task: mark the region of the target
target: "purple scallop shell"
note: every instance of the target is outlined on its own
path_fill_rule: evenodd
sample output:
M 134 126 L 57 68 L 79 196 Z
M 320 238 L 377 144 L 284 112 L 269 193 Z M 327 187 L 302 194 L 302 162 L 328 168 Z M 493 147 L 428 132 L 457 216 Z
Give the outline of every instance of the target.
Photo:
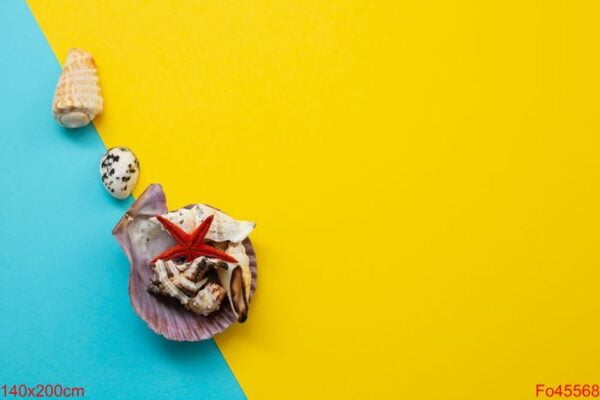
M 156 255 L 170 247 L 175 243 L 167 233 L 161 232 L 158 237 L 153 239 L 153 248 L 151 252 L 144 251 L 132 242 L 128 228 L 138 219 L 148 219 L 158 214 L 167 214 L 166 198 L 161 186 L 157 184 L 151 184 L 119 221 L 113 230 L 114 235 L 126 254 L 131 264 L 129 283 L 129 291 L 131 303 L 135 311 L 148 325 L 155 332 L 170 340 L 183 341 L 193 341 L 206 340 L 223 331 L 236 321 L 228 301 L 224 300 L 221 309 L 206 316 L 192 313 L 170 299 L 150 294 L 146 289 L 149 282 L 151 273 L 149 263 Z M 251 297 L 255 293 L 257 274 L 256 255 L 248 237 L 242 242 L 249 258 L 252 278 L 251 285 Z

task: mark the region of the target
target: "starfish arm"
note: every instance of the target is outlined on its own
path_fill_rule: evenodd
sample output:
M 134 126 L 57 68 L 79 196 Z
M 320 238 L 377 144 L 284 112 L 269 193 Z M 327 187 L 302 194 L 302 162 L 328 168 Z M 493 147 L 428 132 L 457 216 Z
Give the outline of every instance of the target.
M 214 215 L 211 215 L 202 222 L 201 225 L 196 228 L 191 234 L 191 240 L 192 246 L 196 246 L 203 243 L 204 239 L 205 238 L 214 219 Z
M 169 220 L 165 218 L 160 215 L 156 215 L 157 220 L 159 221 L 175 240 L 179 245 L 187 245 L 190 241 L 190 235 L 184 231 L 178 226 Z
M 237 263 L 238 261 L 233 257 L 223 251 L 211 246 L 203 244 L 203 245 L 198 246 L 198 253 L 205 256 L 215 258 L 221 259 L 228 262 Z
M 157 260 L 161 259 L 165 259 L 165 260 L 187 255 L 186 254 L 186 248 L 182 246 L 178 245 L 177 245 L 165 251 L 154 258 L 150 263 L 150 264 L 154 264 Z

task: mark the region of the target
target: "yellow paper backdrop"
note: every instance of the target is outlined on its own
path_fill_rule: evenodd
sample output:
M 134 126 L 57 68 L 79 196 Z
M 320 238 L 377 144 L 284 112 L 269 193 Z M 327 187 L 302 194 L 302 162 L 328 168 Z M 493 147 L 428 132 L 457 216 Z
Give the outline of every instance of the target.
M 92 52 L 100 69 L 106 111 L 96 124 L 106 146 L 129 145 L 141 159 L 142 173 L 136 196 L 151 182 L 163 183 L 172 209 L 195 201 L 216 205 L 236 217 L 259 222 L 253 237 L 259 258 L 259 286 L 248 321 L 216 338 L 221 351 L 250 399 L 402 398 L 407 399 L 533 399 L 535 384 L 596 383 L 600 366 L 600 300 L 598 294 L 599 229 L 598 4 L 590 1 L 366 1 L 280 0 L 127 1 L 32 0 L 28 2 L 57 57 L 62 61 L 69 47 L 79 46 Z

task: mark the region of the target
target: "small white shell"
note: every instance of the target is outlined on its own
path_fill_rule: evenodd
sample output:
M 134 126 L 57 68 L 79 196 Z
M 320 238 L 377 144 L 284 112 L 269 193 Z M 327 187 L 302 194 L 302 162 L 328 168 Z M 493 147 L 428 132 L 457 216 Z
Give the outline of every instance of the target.
M 110 195 L 118 199 L 124 199 L 128 197 L 136 186 L 139 176 L 140 169 L 138 160 L 133 152 L 129 149 L 125 147 L 116 147 L 108 150 L 101 158 L 99 168 L 100 175 L 103 185 Z

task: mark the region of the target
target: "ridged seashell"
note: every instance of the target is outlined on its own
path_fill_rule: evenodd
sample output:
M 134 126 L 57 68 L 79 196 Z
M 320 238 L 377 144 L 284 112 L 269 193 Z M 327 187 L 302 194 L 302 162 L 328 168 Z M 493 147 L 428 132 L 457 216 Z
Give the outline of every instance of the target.
M 138 159 L 132 151 L 125 147 L 116 147 L 108 150 L 100 159 L 99 171 L 103 185 L 110 195 L 118 199 L 124 199 L 128 197 L 135 187 L 138 181 L 140 171 L 140 167 Z
M 59 80 L 55 91 L 52 110 L 54 117 L 60 125 L 69 128 L 78 128 L 89 124 L 96 116 L 102 112 L 103 104 L 97 71 L 94 60 L 90 54 L 83 50 L 74 48 L 69 51 Z
M 188 302 L 186 306 L 190 311 L 202 314 L 206 316 L 213 312 L 218 310 L 225 295 L 225 290 L 223 287 L 212 282 L 209 282 Z
M 114 229 L 113 233 L 129 259 L 131 267 L 129 278 L 129 289 L 130 299 L 135 311 L 148 325 L 152 330 L 168 339 L 182 341 L 195 341 L 208 339 L 223 331 L 233 323 L 245 317 L 248 304 L 256 289 L 257 273 L 256 255 L 249 238 L 244 237 L 239 244 L 229 243 L 225 251 L 234 256 L 239 264 L 219 263 L 217 269 L 227 266 L 219 280 L 220 286 L 225 286 L 223 282 L 229 282 L 229 301 L 223 301 L 219 309 L 206 316 L 191 311 L 177 302 L 171 301 L 165 296 L 158 296 L 148 291 L 148 285 L 152 282 L 153 272 L 149 262 L 156 256 L 172 246 L 175 242 L 170 235 L 160 228 L 161 224 L 151 221 L 156 214 L 167 215 L 166 198 L 160 185 L 154 184 L 148 187 L 125 214 Z M 240 312 L 238 304 L 246 305 L 246 309 Z M 191 205 L 184 208 L 190 210 L 195 206 Z M 214 245 L 226 245 L 222 241 Z M 188 303 L 188 307 L 196 305 Z M 202 307 L 210 307 L 209 303 Z M 198 299 L 204 301 L 208 299 Z
M 176 299 L 189 310 L 206 316 L 219 309 L 221 303 L 227 291 L 221 286 L 213 282 L 209 282 L 206 276 L 209 271 L 217 268 L 217 262 L 205 257 L 200 257 L 192 262 L 180 264 L 177 264 L 171 260 L 165 261 L 158 259 L 156 263 L 150 266 L 153 271 L 151 282 L 148 287 L 148 291 L 155 294 L 168 296 Z

